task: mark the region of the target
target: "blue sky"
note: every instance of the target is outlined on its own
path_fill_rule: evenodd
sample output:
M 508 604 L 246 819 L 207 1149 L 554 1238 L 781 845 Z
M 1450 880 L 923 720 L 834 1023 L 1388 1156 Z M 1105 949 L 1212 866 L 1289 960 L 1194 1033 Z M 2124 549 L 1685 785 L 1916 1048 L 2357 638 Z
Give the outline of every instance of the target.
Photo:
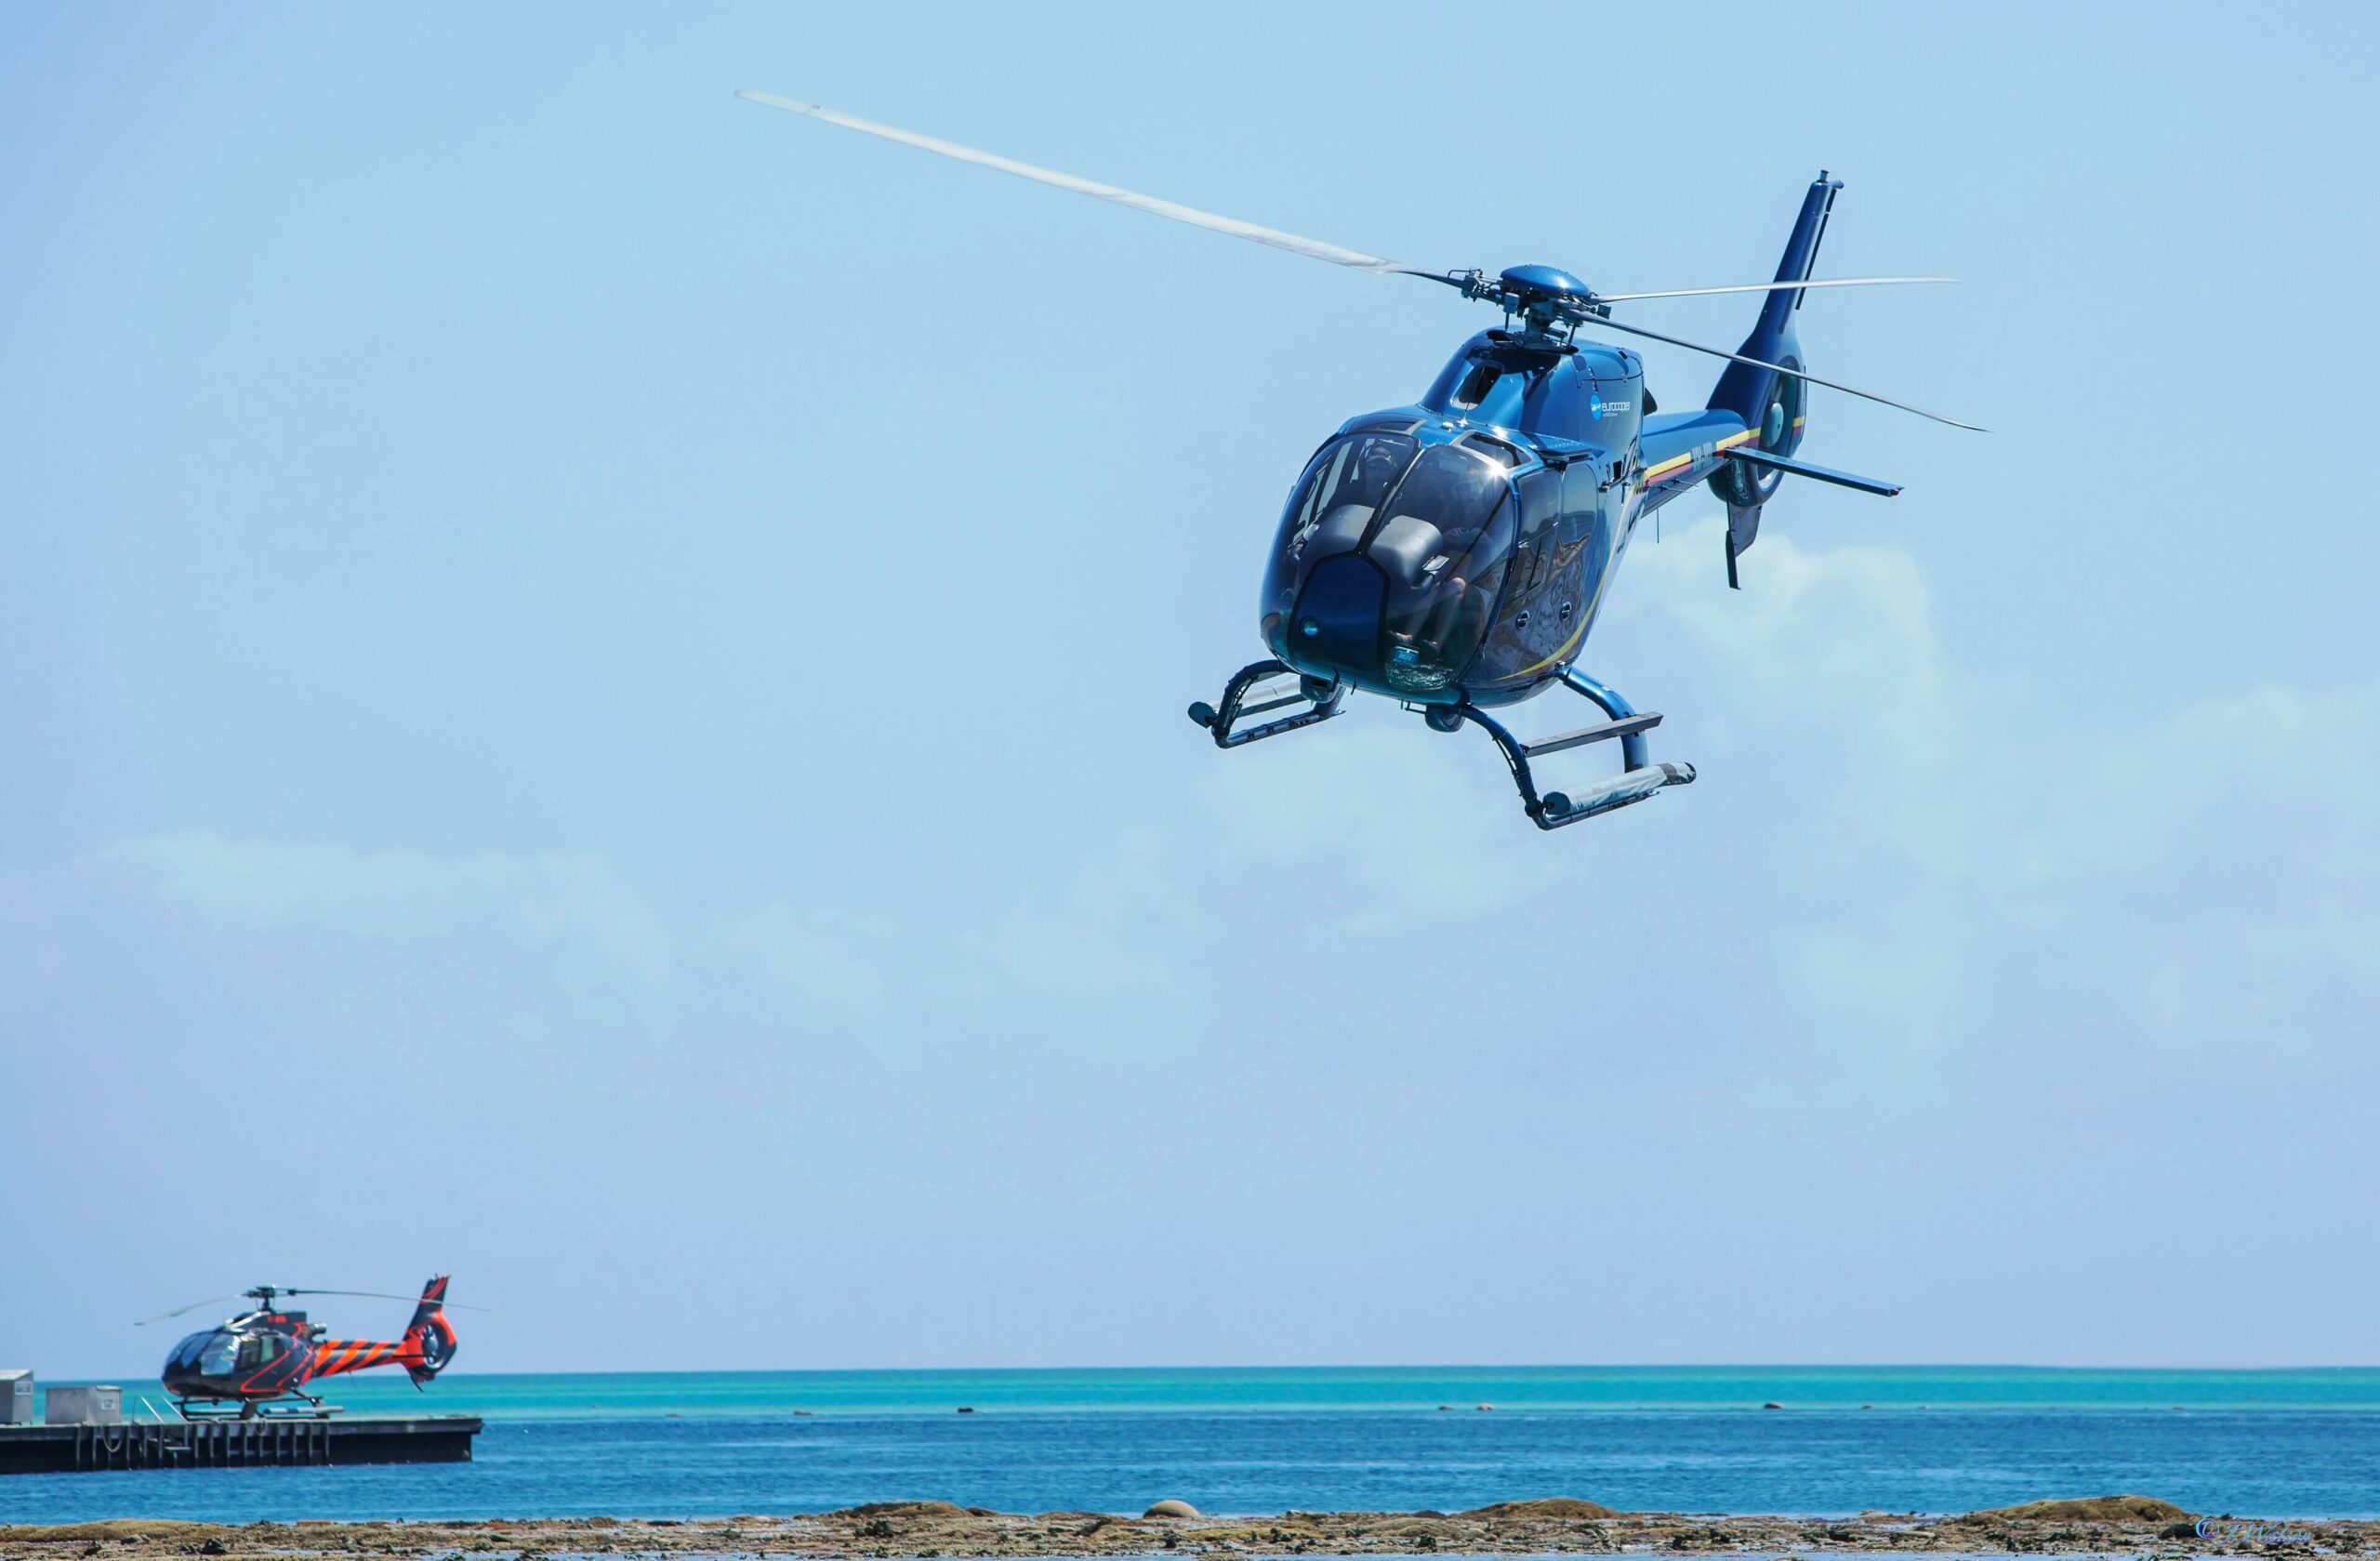
M 162 1349 L 130 1317 L 251 1281 L 401 1289 L 452 1268 L 473 1369 L 1370 1361 L 2372 1362 L 2380 1023 L 2380 652 L 2368 599 L 2380 561 L 2360 471 L 2376 226 L 2368 9 L 1895 7 L 1554 14 L 1546 44 L 1424 7 L 889 9 L 17 5 L 0 31 L 0 953 L 1 1249 L 0 1353 L 52 1374 L 137 1371 Z M 1630 556 L 1583 665 L 1668 719 L 1655 751 L 1700 767 L 1692 789 L 1551 838 L 1525 826 L 1493 750 L 1374 704 L 1319 732 L 1220 756 L 1180 713 L 1250 655 L 1262 550 L 1303 455 L 1346 415 L 1412 399 L 1479 315 L 1448 293 L 1301 261 L 736 103 L 738 86 L 787 94 L 1419 264 L 1558 263 L 1611 290 L 1760 280 L 1818 167 L 1846 179 L 1823 270 L 1958 274 L 1964 286 L 1812 296 L 1801 331 L 1816 370 L 1992 426 L 1981 438 L 1816 391 L 1807 456 L 1909 484 L 1893 502 L 1789 484 L 1730 595 L 1707 503 L 1680 504 Z M 1637 305 L 1655 328 L 1732 342 L 1752 310 L 1731 298 Z M 1711 368 L 1649 345 L 1663 403 L 1696 404 Z

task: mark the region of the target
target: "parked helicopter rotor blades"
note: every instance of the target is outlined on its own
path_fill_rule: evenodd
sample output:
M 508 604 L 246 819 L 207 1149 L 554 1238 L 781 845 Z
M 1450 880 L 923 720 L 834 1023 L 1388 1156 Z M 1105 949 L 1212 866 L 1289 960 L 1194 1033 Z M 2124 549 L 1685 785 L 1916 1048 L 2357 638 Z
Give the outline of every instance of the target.
M 329 1295 L 383 1299 L 404 1302 L 418 1302 L 419 1295 L 286 1287 L 257 1286 L 248 1290 L 200 1300 L 136 1322 L 133 1326 L 143 1327 L 179 1316 L 201 1308 L 254 1296 L 259 1291 L 268 1290 L 275 1296 Z M 492 1309 L 450 1302 L 441 1302 L 444 1309 L 486 1312 Z
M 276 1293 L 294 1296 L 341 1296 L 383 1299 L 404 1302 L 417 1302 L 422 1298 L 417 1294 L 408 1294 L 303 1288 L 279 1288 Z M 443 1309 L 487 1312 L 489 1308 L 442 1300 L 439 1304 Z
M 238 1299 L 245 1292 L 237 1292 L 194 1302 L 137 1321 L 132 1326 L 142 1327 L 181 1316 L 203 1307 Z

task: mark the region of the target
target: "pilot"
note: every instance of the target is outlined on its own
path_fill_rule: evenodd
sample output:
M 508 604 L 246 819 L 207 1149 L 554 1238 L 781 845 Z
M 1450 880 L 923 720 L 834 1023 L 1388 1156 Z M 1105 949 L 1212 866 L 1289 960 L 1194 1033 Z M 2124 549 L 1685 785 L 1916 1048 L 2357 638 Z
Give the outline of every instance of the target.
M 1397 471 L 1399 450 L 1385 439 L 1368 439 L 1357 451 L 1354 468 L 1345 480 L 1340 494 L 1334 496 L 1335 504 L 1356 504 L 1375 509 L 1385 497 Z

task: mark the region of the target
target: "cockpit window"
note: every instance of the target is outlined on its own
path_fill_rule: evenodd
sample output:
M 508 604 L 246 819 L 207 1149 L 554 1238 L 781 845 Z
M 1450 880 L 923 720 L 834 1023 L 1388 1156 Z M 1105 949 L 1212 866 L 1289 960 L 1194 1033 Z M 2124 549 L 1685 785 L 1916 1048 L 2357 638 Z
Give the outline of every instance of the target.
M 1446 552 L 1457 557 L 1474 542 L 1509 491 L 1501 470 L 1481 454 L 1458 446 L 1436 446 L 1417 460 L 1384 509 L 1387 518 L 1383 527 L 1403 523 L 1425 523 L 1437 533 Z
M 1285 511 L 1267 572 L 1262 613 L 1268 616 L 1288 612 L 1303 568 L 1316 559 L 1357 549 L 1374 520 L 1380 503 L 1415 456 L 1419 443 L 1403 433 L 1368 432 L 1351 434 L 1329 445 L 1313 460 Z
M 1285 510 L 1264 586 L 1259 628 L 1276 654 L 1305 672 L 1381 680 L 1392 691 L 1444 700 L 1473 659 L 1494 615 L 1514 545 L 1516 513 L 1513 472 L 1532 465 L 1520 448 L 1474 430 L 1453 443 L 1429 445 L 1406 433 L 1360 430 L 1329 442 L 1310 462 Z M 1348 611 L 1345 642 L 1301 661 L 1289 649 L 1289 616 L 1311 586 L 1317 589 L 1327 569 L 1333 592 L 1352 582 L 1368 601 Z
M 1423 453 L 1385 504 L 1367 552 L 1390 576 L 1385 674 L 1392 682 L 1418 693 L 1446 688 L 1469 661 L 1488 626 L 1514 537 L 1510 483 L 1501 464 L 1458 445 L 1439 445 Z
M 1357 536 L 1416 452 L 1416 442 L 1404 434 L 1368 433 L 1348 437 L 1325 454 L 1311 471 L 1291 506 L 1292 534 L 1310 534 L 1328 523 L 1336 532 L 1351 518 L 1341 513 L 1350 507 L 1361 507 L 1365 512 L 1355 528 Z
M 241 1341 L 240 1335 L 218 1329 L 209 1332 L 191 1335 L 178 1346 L 173 1358 L 176 1365 L 203 1376 L 228 1377 L 236 1371 Z

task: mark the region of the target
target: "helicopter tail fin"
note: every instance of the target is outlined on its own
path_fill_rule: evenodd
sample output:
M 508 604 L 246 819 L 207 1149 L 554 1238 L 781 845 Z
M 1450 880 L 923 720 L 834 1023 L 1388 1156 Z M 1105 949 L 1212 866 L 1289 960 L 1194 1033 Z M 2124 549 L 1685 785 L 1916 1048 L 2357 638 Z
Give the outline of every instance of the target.
M 1709 408 L 1732 414 L 1757 438 L 1759 452 L 1783 462 L 1792 456 L 1803 440 L 1806 401 L 1804 382 L 1794 377 L 1742 363 L 1731 363 L 1722 375 L 1708 403 Z M 1737 560 L 1757 536 L 1762 508 L 1791 467 L 1728 461 L 1712 475 L 1712 486 L 1727 507 L 1726 564 L 1729 586 L 1739 585 Z M 1767 292 L 1753 327 L 1739 349 L 1739 355 L 1798 369 L 1806 367 L 1794 329 L 1794 317 L 1807 293 L 1797 288 Z M 1808 189 L 1773 281 L 1796 282 L 1810 279 L 1834 198 L 1844 186 L 1822 170 Z
M 456 1337 L 443 1311 L 448 1277 L 441 1275 L 428 1281 L 405 1332 L 398 1343 L 325 1338 L 316 1343 L 310 1367 L 310 1377 L 326 1377 L 390 1365 L 402 1366 L 418 1387 L 436 1376 L 450 1362 L 456 1348 Z
M 428 1281 L 403 1339 L 398 1358 L 416 1385 L 426 1384 L 450 1363 L 456 1346 L 456 1335 L 443 1309 L 450 1277 L 442 1274 Z
M 1773 455 L 1789 456 L 1800 441 L 1801 383 L 1769 370 L 1731 363 L 1722 375 L 1707 405 L 1736 414 L 1748 428 L 1764 431 L 1763 447 Z M 1805 281 L 1811 276 L 1834 199 L 1844 185 L 1823 171 L 1810 185 L 1773 280 L 1777 282 Z M 1800 369 L 1805 367 L 1792 324 L 1806 292 L 1798 290 L 1778 290 L 1765 295 L 1758 318 L 1739 350 L 1741 355 Z M 1782 397 L 1790 425 L 1775 431 L 1764 428 L 1770 410 Z

